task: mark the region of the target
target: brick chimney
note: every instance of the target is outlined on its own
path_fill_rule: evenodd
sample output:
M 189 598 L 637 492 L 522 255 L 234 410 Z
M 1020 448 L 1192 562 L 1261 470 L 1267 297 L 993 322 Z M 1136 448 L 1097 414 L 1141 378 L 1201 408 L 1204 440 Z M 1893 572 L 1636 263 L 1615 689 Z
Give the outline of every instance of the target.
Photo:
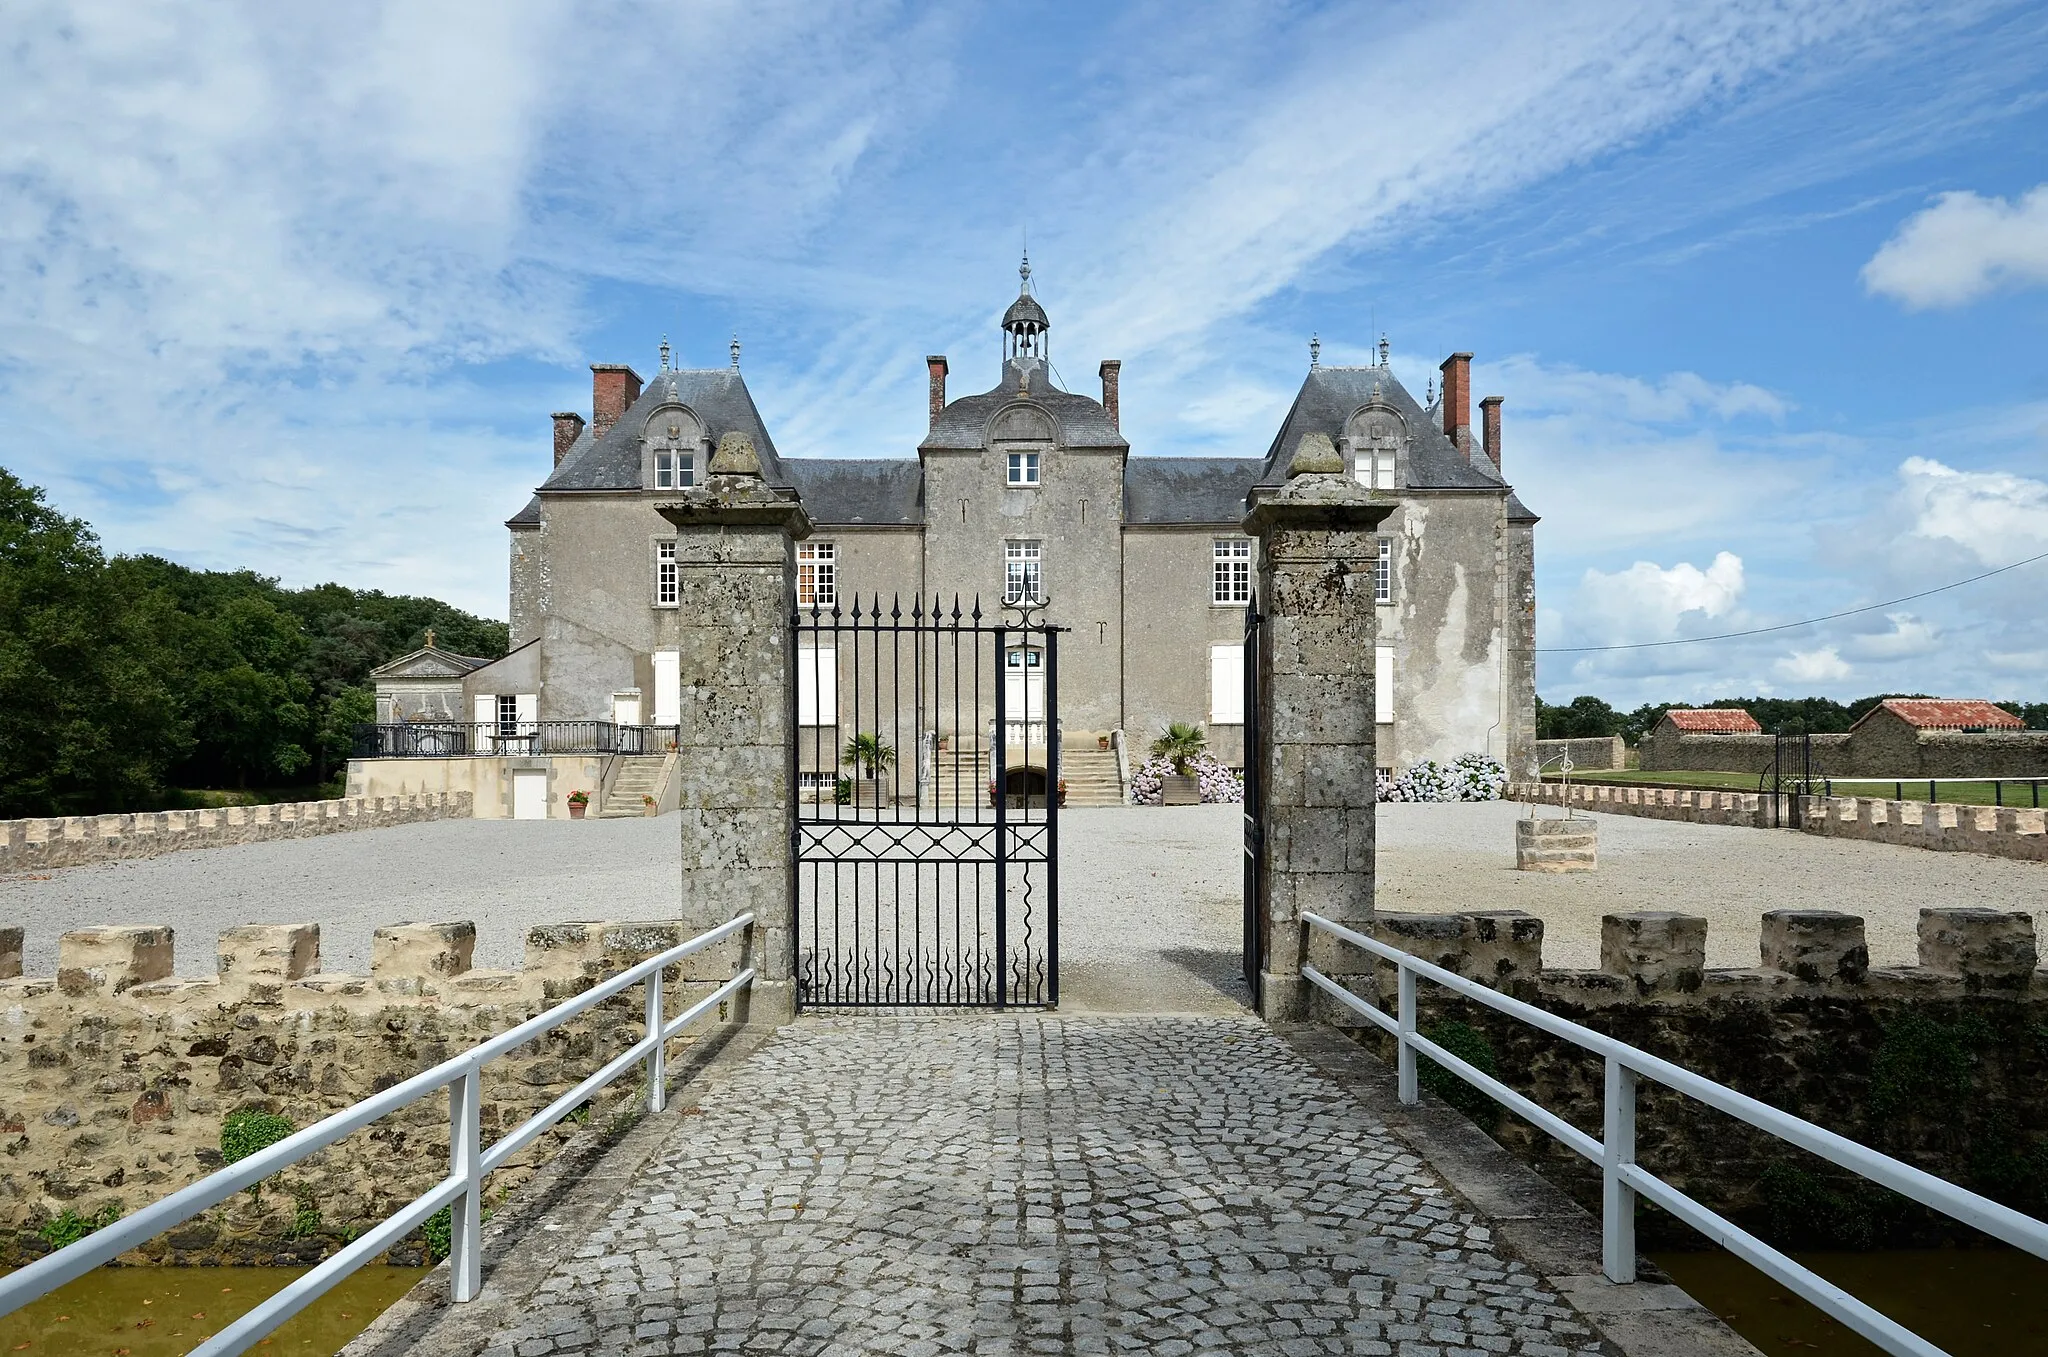
M 1442 379 L 1442 429 L 1450 437 L 1460 452 L 1470 458 L 1473 451 L 1470 399 L 1470 366 L 1472 354 L 1467 351 L 1453 354 L 1441 364 Z
M 601 437 L 626 411 L 641 393 L 642 379 L 630 366 L 618 364 L 593 364 L 593 418 L 592 422 L 594 437 Z
M 1109 359 L 1101 362 L 1099 369 L 1102 386 L 1102 402 L 1113 428 L 1120 430 L 1119 405 L 1119 385 L 1121 360 Z
M 927 360 L 929 379 L 929 423 L 934 427 L 946 403 L 946 381 L 949 370 L 948 359 L 943 355 L 928 355 Z
M 557 412 L 552 415 L 554 434 L 554 465 L 559 466 L 572 448 L 585 426 L 584 418 L 577 412 Z
M 1504 398 L 1496 395 L 1482 399 L 1480 403 L 1481 411 L 1482 447 L 1497 473 L 1501 466 L 1501 408 Z

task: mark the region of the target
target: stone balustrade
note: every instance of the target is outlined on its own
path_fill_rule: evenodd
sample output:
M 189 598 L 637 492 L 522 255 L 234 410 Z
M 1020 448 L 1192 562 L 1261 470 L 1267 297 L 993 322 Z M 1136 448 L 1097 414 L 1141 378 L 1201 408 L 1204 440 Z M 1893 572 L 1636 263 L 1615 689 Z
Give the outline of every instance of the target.
M 429 793 L 214 808 L 0 821 L 0 873 L 68 867 L 99 861 L 151 857 L 185 849 L 294 838 L 452 818 L 467 819 L 474 813 L 471 793 Z
M 314 923 L 251 924 L 222 933 L 208 961 L 212 974 L 180 977 L 172 928 L 160 926 L 83 927 L 61 936 L 55 976 L 22 976 L 22 929 L 0 929 L 0 1147 L 0 1262 L 34 1252 L 38 1226 L 68 1209 L 88 1217 L 114 1205 L 128 1213 L 219 1167 L 223 1119 L 245 1109 L 282 1115 L 301 1128 L 541 1013 L 546 1008 L 703 930 L 682 922 L 564 922 L 529 929 L 523 964 L 516 970 L 474 969 L 475 924 L 462 921 L 396 923 L 375 930 L 367 976 L 320 970 L 320 928 Z M 175 1262 L 280 1262 L 321 1256 L 353 1228 L 378 1219 L 436 1182 L 447 1170 L 446 1104 L 430 1097 L 287 1172 L 257 1199 L 243 1196 L 151 1244 L 146 1258 Z M 644 1034 L 643 992 L 635 986 L 488 1066 L 482 1114 L 486 1144 L 545 1106 Z M 667 1009 L 673 1015 L 736 973 L 744 942 L 738 938 L 686 958 L 668 971 Z M 492 1178 L 494 1198 L 517 1188 L 577 1127 L 570 1121 L 532 1145 Z
M 1947 804 L 1860 797 L 1804 797 L 1803 831 L 1824 836 L 1899 844 L 1941 851 L 1963 851 L 2048 863 L 2048 809 Z M 1694 823 L 1763 828 L 1772 826 L 1771 794 L 1582 783 L 1510 783 L 1503 794 L 1509 800 Z M 1792 798 L 1780 796 L 1779 819 L 1790 821 Z

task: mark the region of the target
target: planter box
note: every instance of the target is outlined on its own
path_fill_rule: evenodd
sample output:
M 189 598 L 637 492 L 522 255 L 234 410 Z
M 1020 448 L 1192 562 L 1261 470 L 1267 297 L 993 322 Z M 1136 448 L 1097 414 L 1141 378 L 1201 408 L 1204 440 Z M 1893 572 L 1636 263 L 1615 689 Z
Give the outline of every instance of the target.
M 1200 785 L 1198 779 L 1192 776 L 1169 774 L 1163 779 L 1161 805 L 1195 805 L 1201 803 Z
M 1597 821 L 1589 817 L 1566 818 L 1524 818 L 1516 822 L 1516 865 L 1518 870 L 1551 873 L 1591 872 L 1597 870 Z
M 877 808 L 895 803 L 882 781 L 868 779 L 855 779 L 853 785 L 853 799 L 852 804 L 858 808 Z

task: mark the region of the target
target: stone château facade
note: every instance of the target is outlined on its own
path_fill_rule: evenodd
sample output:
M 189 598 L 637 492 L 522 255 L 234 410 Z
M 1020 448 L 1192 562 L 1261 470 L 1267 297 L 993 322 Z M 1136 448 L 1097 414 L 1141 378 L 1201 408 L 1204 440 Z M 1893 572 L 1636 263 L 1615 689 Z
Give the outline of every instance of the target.
M 799 602 L 843 609 L 860 600 L 980 599 L 985 613 L 1020 595 L 1046 600 L 1045 619 L 1070 630 L 1059 646 L 1058 715 L 1068 749 L 1120 728 L 1138 749 L 1170 721 L 1204 724 L 1216 753 L 1234 764 L 1242 759 L 1244 613 L 1258 566 L 1243 521 L 1252 487 L 1281 483 L 1287 459 L 1305 436 L 1327 436 L 1371 492 L 1393 506 L 1378 542 L 1379 620 L 1376 665 L 1382 766 L 1489 751 L 1522 776 L 1534 772 L 1534 522 L 1501 474 L 1499 397 L 1480 401 L 1484 428 L 1473 427 L 1468 353 L 1444 361 L 1442 397 L 1427 410 L 1391 374 L 1383 341 L 1376 365 L 1328 368 L 1315 360 L 1263 457 L 1197 458 L 1136 455 L 1119 422 L 1119 361 L 1102 362 L 1100 398 L 1062 390 L 1049 374 L 1047 313 L 1032 292 L 1027 264 L 1020 294 L 1003 319 L 999 380 L 979 393 L 950 398 L 946 357 L 929 357 L 929 428 L 914 457 L 783 457 L 738 368 L 679 369 L 663 364 L 650 383 L 624 365 L 593 365 L 593 415 L 556 414 L 553 471 L 509 524 L 511 655 L 462 677 L 465 707 L 484 719 L 671 724 L 690 683 L 676 653 L 678 580 L 672 529 L 655 507 L 703 479 L 711 454 L 729 434 L 750 440 L 769 484 L 795 490 L 814 527 L 798 550 Z

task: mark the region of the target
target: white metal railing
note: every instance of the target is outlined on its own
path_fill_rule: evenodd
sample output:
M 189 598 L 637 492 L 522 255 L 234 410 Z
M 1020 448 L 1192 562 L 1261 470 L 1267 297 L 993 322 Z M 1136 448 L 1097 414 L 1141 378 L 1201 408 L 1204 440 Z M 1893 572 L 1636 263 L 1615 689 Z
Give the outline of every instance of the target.
M 675 1017 L 663 1022 L 663 972 L 667 966 L 749 928 L 755 916 L 750 912 L 635 965 L 493 1038 L 303 1130 L 1 1279 L 0 1316 L 13 1311 L 402 1107 L 447 1088 L 450 1101 L 450 1172 L 438 1184 L 192 1350 L 194 1357 L 228 1357 L 245 1351 L 347 1276 L 448 1205 L 451 1209 L 450 1263 L 452 1300 L 472 1301 L 481 1287 L 480 1212 L 484 1177 L 633 1066 L 644 1061 L 648 1110 L 659 1112 L 666 1104 L 666 1041 L 753 981 L 755 971 L 748 967 Z M 646 1033 L 640 1040 L 487 1149 L 480 1135 L 481 1073 L 485 1065 L 644 980 Z
M 1614 1283 L 1636 1280 L 1635 1199 L 1646 1198 L 1886 1351 L 1904 1357 L 1945 1357 L 1944 1351 L 1640 1167 L 1636 1161 L 1636 1089 L 1638 1078 L 1648 1078 L 2020 1249 L 2048 1259 L 2048 1225 L 1603 1034 L 1511 997 L 1317 915 L 1303 914 L 1303 922 L 1397 966 L 1397 1013 L 1391 1017 L 1304 962 L 1301 975 L 1332 998 L 1397 1038 L 1397 1095 L 1403 1103 L 1419 1102 L 1416 1055 L 1421 1052 L 1602 1169 L 1603 1273 Z M 1416 981 L 1419 976 L 1605 1058 L 1604 1132 L 1598 1140 L 1416 1032 Z

